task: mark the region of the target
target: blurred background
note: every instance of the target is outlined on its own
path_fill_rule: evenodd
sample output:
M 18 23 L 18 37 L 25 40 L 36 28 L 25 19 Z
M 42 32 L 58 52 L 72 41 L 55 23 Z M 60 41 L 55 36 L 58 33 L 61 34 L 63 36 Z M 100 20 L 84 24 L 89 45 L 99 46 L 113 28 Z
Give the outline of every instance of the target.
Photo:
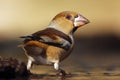
M 96 67 L 103 66 L 120 66 L 120 4 L 120 0 L 70 0 L 0 0 L 0 56 L 8 57 L 9 56 L 15 57 L 21 60 L 27 61 L 25 60 L 27 60 L 22 49 L 21 49 L 16 46 L 22 43 L 22 39 L 19 39 L 19 36 L 24 35 L 28 35 L 33 33 L 39 30 L 46 28 L 49 23 L 54 16 L 60 12 L 65 11 L 74 11 L 78 12 L 83 15 L 90 20 L 90 23 L 80 28 L 75 33 L 75 47 L 72 54 L 64 61 L 64 65 L 68 65 L 75 64 L 76 66 L 85 68 L 89 67 L 98 66 Z

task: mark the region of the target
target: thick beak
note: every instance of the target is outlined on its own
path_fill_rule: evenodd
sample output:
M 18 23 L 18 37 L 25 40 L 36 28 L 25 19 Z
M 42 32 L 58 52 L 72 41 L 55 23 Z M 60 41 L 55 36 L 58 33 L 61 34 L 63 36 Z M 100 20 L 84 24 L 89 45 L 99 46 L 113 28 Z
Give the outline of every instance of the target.
M 77 15 L 79 16 L 75 18 L 74 21 L 74 25 L 75 27 L 79 27 L 89 23 L 89 20 L 81 15 Z

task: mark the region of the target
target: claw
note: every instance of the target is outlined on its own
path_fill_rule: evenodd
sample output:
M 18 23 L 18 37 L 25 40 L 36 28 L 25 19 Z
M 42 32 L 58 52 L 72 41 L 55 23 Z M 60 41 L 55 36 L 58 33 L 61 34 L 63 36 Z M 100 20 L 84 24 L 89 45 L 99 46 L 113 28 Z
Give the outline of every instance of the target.
M 57 74 L 57 76 L 67 77 L 68 75 L 68 77 L 72 76 L 71 73 L 68 73 L 68 74 L 63 70 L 61 68 Z
M 63 70 L 61 68 L 57 74 L 59 76 L 65 76 L 66 74 L 67 73 Z

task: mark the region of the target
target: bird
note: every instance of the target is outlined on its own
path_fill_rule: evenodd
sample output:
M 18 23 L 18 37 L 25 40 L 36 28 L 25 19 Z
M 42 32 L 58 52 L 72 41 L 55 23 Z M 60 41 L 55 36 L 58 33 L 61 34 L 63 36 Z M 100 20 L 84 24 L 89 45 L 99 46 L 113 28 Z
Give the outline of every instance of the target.
M 24 39 L 23 42 L 22 47 L 28 59 L 27 65 L 27 69 L 30 70 L 33 64 L 44 65 L 52 65 L 57 72 L 59 72 L 56 74 L 64 76 L 68 74 L 60 67 L 60 63 L 70 55 L 73 49 L 74 45 L 74 40 L 73 35 L 78 28 L 87 24 L 90 22 L 89 20 L 77 12 L 71 11 L 65 11 L 58 13 L 51 21 L 45 29 L 38 31 L 30 35 L 26 36 L 19 37 Z

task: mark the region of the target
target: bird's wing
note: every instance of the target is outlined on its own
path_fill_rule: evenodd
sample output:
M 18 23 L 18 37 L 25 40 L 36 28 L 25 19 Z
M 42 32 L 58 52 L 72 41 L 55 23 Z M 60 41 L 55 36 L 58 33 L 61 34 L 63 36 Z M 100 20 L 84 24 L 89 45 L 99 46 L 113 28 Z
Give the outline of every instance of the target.
M 53 34 L 51 37 L 49 33 L 49 35 L 45 34 L 44 35 L 40 34 L 39 35 L 37 31 L 37 36 L 36 33 L 31 36 L 25 36 L 20 38 L 24 38 L 24 48 L 27 54 L 32 56 L 33 54 L 34 56 L 37 55 L 35 56 L 41 55 L 45 56 L 45 52 L 47 48 L 49 45 L 52 46 L 60 47 L 63 45 L 59 42 L 61 41 L 57 41 L 57 36 L 56 38 Z
M 71 38 L 67 35 L 62 32 L 52 28 L 47 28 L 47 29 L 40 31 L 37 32 L 32 35 L 35 37 L 37 37 L 37 39 L 40 38 L 40 41 L 46 44 L 54 46 L 61 48 L 65 50 L 68 50 L 69 49 L 71 44 L 73 43 Z
M 59 40 L 56 39 L 58 39 L 56 35 L 55 37 L 55 35 L 50 33 L 45 30 L 43 31 L 39 31 L 35 33 L 30 36 L 23 36 L 19 38 L 24 38 L 24 42 L 23 40 L 24 44 L 24 47 L 25 51 L 27 54 L 32 56 L 32 55 L 36 56 L 41 55 L 45 56 L 45 52 L 49 44 L 50 45 L 58 47 L 62 47 L 60 46 L 62 45 Z
M 24 38 L 24 43 L 25 47 L 24 47 L 27 52 L 27 53 L 32 55 L 33 54 L 39 55 L 43 53 L 44 53 L 48 45 L 57 47 L 61 48 L 65 50 L 68 50 L 70 47 L 71 39 L 69 37 L 62 33 L 55 30 L 49 29 L 44 29 L 46 30 L 39 31 L 35 33 L 30 36 L 24 36 L 20 38 Z
M 35 36 L 37 35 L 27 36 L 23 36 L 20 38 L 24 38 L 24 42 L 23 40 L 24 44 L 25 44 L 31 41 L 35 41 L 43 43 L 48 45 L 57 46 L 62 46 L 63 45 L 62 42 L 59 37 L 58 37 L 54 35 L 51 36 L 50 34 L 48 35 L 42 35 L 38 34 L 40 35 Z
M 37 32 L 31 35 L 35 36 L 33 37 L 42 38 L 43 39 L 44 37 L 44 41 L 45 40 L 49 42 L 55 42 L 59 43 L 60 42 L 64 39 L 64 40 L 70 42 L 68 43 L 72 44 L 72 41 L 70 37 L 62 32 L 52 28 L 47 28 L 47 29 L 40 31 Z

